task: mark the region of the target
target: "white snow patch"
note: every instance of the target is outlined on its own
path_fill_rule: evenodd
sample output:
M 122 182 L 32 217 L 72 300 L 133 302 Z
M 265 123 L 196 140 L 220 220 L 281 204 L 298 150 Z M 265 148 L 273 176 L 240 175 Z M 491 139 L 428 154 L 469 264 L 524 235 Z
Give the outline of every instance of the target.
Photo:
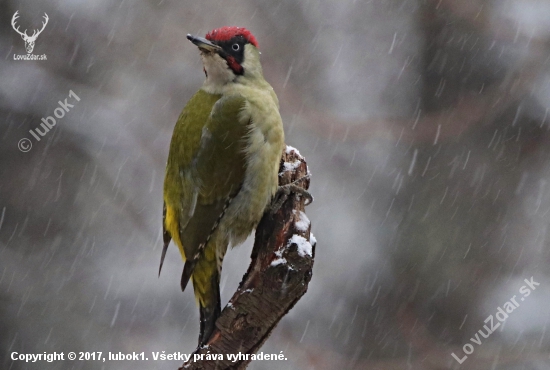
M 305 257 L 307 255 L 311 257 L 312 257 L 312 246 L 309 241 L 308 241 L 303 237 L 299 235 L 293 235 L 290 240 L 288 245 L 295 244 L 297 245 L 297 249 L 298 253 L 301 257 Z
M 277 266 L 281 264 L 286 264 L 287 262 L 288 261 L 284 258 L 279 258 L 277 259 L 273 261 L 272 260 L 271 266 Z
M 302 232 L 307 232 L 308 229 L 310 224 L 310 221 L 305 213 L 301 211 L 299 211 L 299 219 L 295 224 L 297 229 Z M 293 213 L 296 213 L 294 210 Z
M 301 164 L 301 161 L 297 160 L 293 162 L 284 162 L 283 166 L 284 166 L 285 171 L 293 171 L 298 168 Z
M 287 145 L 285 150 L 288 155 L 289 153 L 290 155 L 291 151 L 295 151 L 296 154 L 300 156 L 301 156 L 300 152 L 295 148 L 289 145 Z
M 316 245 L 317 241 L 313 233 L 310 232 L 310 241 L 312 245 Z

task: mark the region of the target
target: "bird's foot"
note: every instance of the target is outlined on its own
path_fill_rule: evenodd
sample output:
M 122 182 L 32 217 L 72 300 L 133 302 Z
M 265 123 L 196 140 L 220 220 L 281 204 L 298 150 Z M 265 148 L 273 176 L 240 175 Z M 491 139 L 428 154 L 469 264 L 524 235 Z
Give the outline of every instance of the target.
M 307 175 L 296 180 L 289 184 L 279 186 L 272 202 L 269 210 L 272 215 L 276 213 L 281 207 L 283 203 L 287 200 L 289 195 L 293 192 L 302 196 L 306 199 L 305 205 L 308 205 L 312 203 L 314 198 L 307 190 L 302 187 L 298 186 L 297 183 L 309 177 L 311 175 Z

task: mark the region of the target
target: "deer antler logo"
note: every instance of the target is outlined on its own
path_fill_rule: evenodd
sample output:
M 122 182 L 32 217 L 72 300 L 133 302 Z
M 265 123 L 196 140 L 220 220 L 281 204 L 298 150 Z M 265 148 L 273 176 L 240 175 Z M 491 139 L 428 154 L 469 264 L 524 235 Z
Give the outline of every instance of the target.
M 16 27 L 16 20 L 19 18 L 18 11 L 16 11 L 12 18 L 11 24 L 14 30 L 21 35 L 25 43 L 25 47 L 28 54 L 32 53 L 34 48 L 36 39 L 44 29 L 47 24 L 49 19 L 47 13 L 43 16 L 45 20 L 43 23 L 42 27 L 39 31 L 34 29 L 32 36 L 27 35 L 26 28 L 24 32 L 19 31 L 19 26 Z

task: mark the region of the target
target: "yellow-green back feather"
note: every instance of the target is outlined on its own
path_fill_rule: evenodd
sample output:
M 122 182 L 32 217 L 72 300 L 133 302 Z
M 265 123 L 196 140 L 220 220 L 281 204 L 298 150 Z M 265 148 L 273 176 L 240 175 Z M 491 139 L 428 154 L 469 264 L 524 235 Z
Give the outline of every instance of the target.
M 166 206 L 165 228 L 170 234 L 178 246 L 184 259 L 192 259 L 198 251 L 200 245 L 205 243 L 222 214 L 227 201 L 237 194 L 244 178 L 246 162 L 245 157 L 245 141 L 249 124 L 241 120 L 240 113 L 246 102 L 242 96 L 238 95 L 223 97 L 200 90 L 193 96 L 184 109 L 175 126 L 169 153 L 164 188 L 164 199 Z

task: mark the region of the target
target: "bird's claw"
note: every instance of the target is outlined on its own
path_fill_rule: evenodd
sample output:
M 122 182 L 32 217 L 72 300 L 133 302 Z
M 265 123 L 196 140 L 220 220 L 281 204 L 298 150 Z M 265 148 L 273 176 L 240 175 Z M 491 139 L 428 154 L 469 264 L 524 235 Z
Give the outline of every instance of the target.
M 297 185 L 298 182 L 303 180 L 309 177 L 308 175 L 296 180 L 289 184 L 279 186 L 270 207 L 270 212 L 273 216 L 281 207 L 283 203 L 287 200 L 289 195 L 293 192 L 302 196 L 306 199 L 305 205 L 307 206 L 312 203 L 314 199 L 312 195 L 305 189 Z

